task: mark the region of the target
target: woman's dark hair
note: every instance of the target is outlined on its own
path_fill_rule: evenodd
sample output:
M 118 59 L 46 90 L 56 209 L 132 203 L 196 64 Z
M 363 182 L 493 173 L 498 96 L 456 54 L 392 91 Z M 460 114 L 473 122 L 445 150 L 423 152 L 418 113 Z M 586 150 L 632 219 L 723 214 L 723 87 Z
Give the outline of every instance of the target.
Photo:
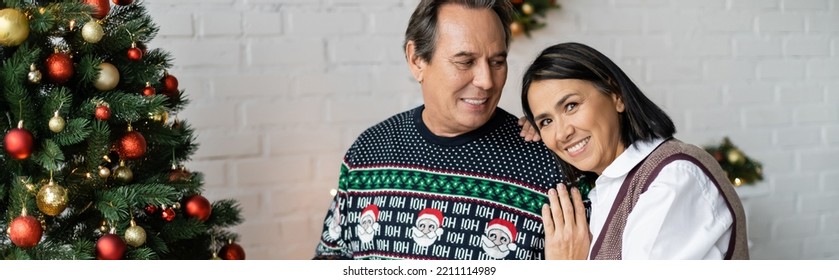
M 416 55 L 425 61 L 430 62 L 435 50 L 437 34 L 437 25 L 439 9 L 445 4 L 453 4 L 475 9 L 490 9 L 495 12 L 501 21 L 506 40 L 506 45 L 508 48 L 511 40 L 511 31 L 510 26 L 514 12 L 513 7 L 509 1 L 505 0 L 422 0 L 417 6 L 409 20 L 402 48 L 404 51 L 409 41 L 414 41 Z
M 523 111 L 530 124 L 537 129 L 528 99 L 528 91 L 531 84 L 535 81 L 558 79 L 575 79 L 589 81 L 602 93 L 607 95 L 616 94 L 620 97 L 625 106 L 625 111 L 619 115 L 621 140 L 626 148 L 638 140 L 648 141 L 657 138 L 670 139 L 676 131 L 674 124 L 668 115 L 659 107 L 645 96 L 642 92 L 620 68 L 610 59 L 595 49 L 583 44 L 571 42 L 558 44 L 550 47 L 541 52 L 524 74 L 522 86 L 522 101 Z M 563 161 L 559 160 L 562 171 L 573 183 L 582 174 L 580 170 Z

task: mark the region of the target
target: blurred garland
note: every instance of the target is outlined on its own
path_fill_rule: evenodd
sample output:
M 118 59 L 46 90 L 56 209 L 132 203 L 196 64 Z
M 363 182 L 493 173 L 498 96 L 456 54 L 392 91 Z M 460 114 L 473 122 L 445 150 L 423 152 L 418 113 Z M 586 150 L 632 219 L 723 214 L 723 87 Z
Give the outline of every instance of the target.
M 510 0 L 516 10 L 510 28 L 513 35 L 516 36 L 523 34 L 529 37 L 531 31 L 543 28 L 546 24 L 543 20 L 548 9 L 557 9 L 560 7 L 556 2 L 556 0 Z
M 728 137 L 725 137 L 720 145 L 716 146 L 706 146 L 705 150 L 709 152 L 717 161 L 721 166 L 734 186 L 738 186 L 746 184 L 752 184 L 763 180 L 762 171 L 762 164 L 746 156 L 740 149 L 733 145 Z

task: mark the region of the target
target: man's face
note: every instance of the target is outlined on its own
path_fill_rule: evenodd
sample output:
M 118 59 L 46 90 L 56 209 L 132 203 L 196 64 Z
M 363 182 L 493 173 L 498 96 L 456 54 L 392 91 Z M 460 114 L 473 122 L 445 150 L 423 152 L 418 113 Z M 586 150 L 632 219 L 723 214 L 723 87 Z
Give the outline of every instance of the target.
M 507 73 L 507 50 L 505 33 L 501 21 L 491 9 L 475 9 L 453 4 L 446 4 L 440 8 L 438 17 L 436 47 L 431 60 L 418 62 L 423 66 L 419 76 L 422 86 L 425 108 L 423 119 L 431 131 L 439 136 L 453 137 L 474 130 L 485 124 L 492 116 L 500 99 L 502 89 L 506 81 Z

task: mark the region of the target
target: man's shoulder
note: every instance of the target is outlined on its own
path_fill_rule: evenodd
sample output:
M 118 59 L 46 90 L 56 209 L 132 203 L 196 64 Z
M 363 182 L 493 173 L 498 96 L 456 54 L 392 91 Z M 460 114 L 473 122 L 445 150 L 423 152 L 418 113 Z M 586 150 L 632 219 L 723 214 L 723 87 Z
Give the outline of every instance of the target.
M 412 109 L 401 112 L 394 115 L 367 128 L 358 136 L 357 141 L 359 141 L 371 137 L 386 135 L 390 135 L 394 132 L 409 129 L 413 126 L 414 120 L 414 116 L 418 108 L 412 108 Z

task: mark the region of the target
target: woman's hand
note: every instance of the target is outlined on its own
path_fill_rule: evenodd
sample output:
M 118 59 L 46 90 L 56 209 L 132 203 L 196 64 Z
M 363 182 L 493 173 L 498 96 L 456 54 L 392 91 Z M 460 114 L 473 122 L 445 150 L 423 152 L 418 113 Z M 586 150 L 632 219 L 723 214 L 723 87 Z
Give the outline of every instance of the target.
M 585 210 L 579 190 L 576 188 L 572 188 L 570 198 L 568 192 L 564 184 L 559 184 L 556 189 L 550 189 L 548 193 L 549 201 L 550 205 L 543 205 L 542 210 L 542 217 L 545 230 L 545 259 L 550 260 L 583 260 L 587 259 L 591 242 L 591 236 L 586 219 Z
M 524 137 L 526 142 L 532 142 L 530 141 L 536 142 L 541 140 L 541 138 L 538 131 L 529 123 L 525 117 L 521 117 L 518 121 L 518 125 L 522 127 L 522 132 L 521 130 L 520 136 Z

